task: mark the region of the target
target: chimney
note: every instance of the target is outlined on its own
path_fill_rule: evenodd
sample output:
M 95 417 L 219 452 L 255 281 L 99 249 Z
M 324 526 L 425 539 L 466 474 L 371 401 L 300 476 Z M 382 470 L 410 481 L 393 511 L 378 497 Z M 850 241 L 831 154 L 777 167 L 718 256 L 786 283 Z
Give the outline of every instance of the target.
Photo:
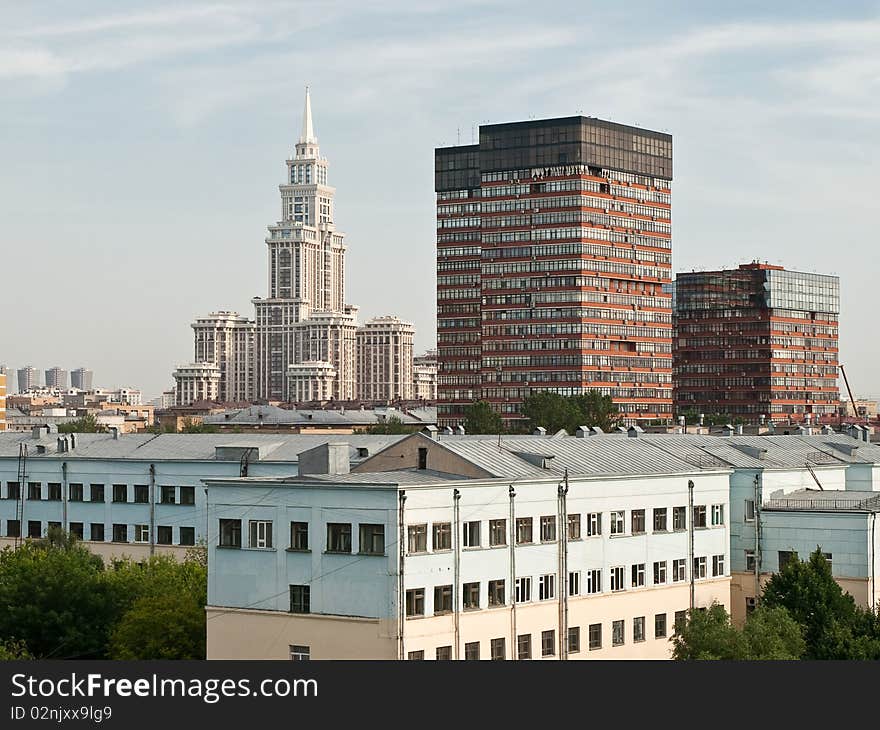
M 63 453 L 67 450 L 66 445 L 67 447 L 67 438 L 58 436 L 56 444 L 56 453 Z
M 636 425 L 631 425 L 627 431 L 627 436 L 632 438 L 636 438 L 643 434 L 644 430 L 640 427 Z
M 425 435 L 435 440 L 437 439 L 439 433 L 437 427 L 434 425 L 427 425 L 420 431 Z
M 444 435 L 448 435 L 449 436 L 453 435 L 453 429 L 449 426 L 445 426 L 447 427 L 444 427 L 441 433 Z
M 546 428 L 541 426 L 539 426 L 534 430 L 532 435 L 539 436 L 545 436 L 546 434 Z
M 113 440 L 118 440 L 119 438 L 119 428 L 115 426 L 111 426 L 107 429 L 111 435 Z
M 589 435 L 590 431 L 589 427 L 582 425 L 577 428 L 575 432 L 575 438 L 584 438 Z
M 734 426 L 731 424 L 726 424 L 723 428 L 723 435 L 726 437 L 732 436 L 734 433 Z
M 76 448 L 76 444 L 77 436 L 74 432 L 69 435 L 69 448 L 70 450 L 74 450 Z
M 598 426 L 592 426 L 589 430 L 589 435 L 594 436 L 600 435 L 604 434 L 604 431 Z
M 682 415 L 678 417 L 678 422 L 679 424 L 683 429 L 686 425 L 686 420 L 685 416 Z
M 298 454 L 298 475 L 303 476 L 311 474 L 318 474 L 337 475 L 348 474 L 350 470 L 349 449 L 349 443 L 326 443 L 302 452 Z
M 763 426 L 765 423 L 766 419 L 766 415 L 764 414 L 760 414 L 759 417 L 759 424 Z
M 699 416 L 699 425 L 702 426 L 704 425 L 705 415 L 706 414 L 700 413 Z
M 455 427 L 455 434 L 461 436 L 465 435 L 465 430 L 464 425 L 460 424 Z
M 743 425 L 739 423 L 736 427 L 736 434 L 739 435 L 743 435 Z

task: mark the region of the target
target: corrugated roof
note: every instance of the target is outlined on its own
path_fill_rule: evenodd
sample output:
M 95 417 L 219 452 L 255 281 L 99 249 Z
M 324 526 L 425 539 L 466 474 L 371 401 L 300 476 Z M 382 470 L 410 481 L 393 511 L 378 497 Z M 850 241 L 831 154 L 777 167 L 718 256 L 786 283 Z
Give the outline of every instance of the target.
M 312 424 L 335 425 L 373 425 L 383 423 L 387 418 L 396 417 L 404 424 L 413 425 L 436 424 L 436 408 L 423 408 L 404 411 L 396 409 L 292 409 L 285 409 L 271 405 L 255 405 L 245 408 L 204 416 L 203 420 L 205 424 L 216 425 L 287 425 L 291 426 Z

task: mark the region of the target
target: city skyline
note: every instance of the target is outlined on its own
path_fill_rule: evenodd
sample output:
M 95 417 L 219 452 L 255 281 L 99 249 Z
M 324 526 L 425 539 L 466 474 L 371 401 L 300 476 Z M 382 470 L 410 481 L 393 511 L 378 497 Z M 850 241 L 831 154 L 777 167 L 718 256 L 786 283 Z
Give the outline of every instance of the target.
M 880 392 L 880 383 L 869 367 L 878 346 L 858 332 L 870 330 L 870 308 L 858 306 L 856 297 L 870 290 L 869 243 L 871 163 L 879 154 L 871 133 L 879 110 L 871 68 L 880 60 L 872 42 L 880 25 L 874 4 L 850 4 L 844 14 L 816 4 L 761 9 L 757 3 L 739 4 L 736 14 L 673 3 L 662 8 L 601 9 L 543 21 L 523 32 L 528 5 L 454 4 L 431 10 L 387 2 L 368 9 L 345 3 L 323 3 L 320 16 L 304 4 L 162 6 L 107 13 L 109 3 L 70 15 L 23 6 L 9 10 L 0 65 L 5 132 L 0 147 L 9 163 L 2 190 L 6 206 L 0 235 L 16 243 L 3 261 L 11 268 L 28 264 L 21 251 L 46 252 L 38 293 L 32 277 L 8 277 L 11 300 L 28 301 L 30 317 L 9 321 L 1 360 L 16 368 L 29 363 L 90 362 L 106 383 L 131 384 L 151 398 L 171 386 L 169 363 L 186 362 L 192 347 L 185 323 L 218 308 L 249 312 L 249 299 L 265 290 L 263 226 L 277 215 L 264 190 L 278 183 L 279 160 L 296 142 L 302 87 L 308 82 L 321 109 L 321 134 L 345 211 L 338 224 L 346 233 L 353 276 L 347 298 L 360 304 L 363 320 L 394 311 L 416 325 L 416 353 L 435 346 L 433 148 L 470 142 L 478 124 L 581 114 L 672 132 L 677 156 L 673 272 L 724 268 L 758 258 L 796 270 L 841 276 L 841 355 L 857 398 Z M 601 27 L 625 19 L 635 51 L 617 49 Z M 329 62 L 316 52 L 328 27 L 350 42 Z M 465 7 L 473 19 L 465 38 L 450 25 Z M 51 178 L 57 191 L 48 210 L 43 185 Z M 34 222 L 49 213 L 56 224 L 52 234 Z M 411 30 L 428 25 L 432 27 L 416 44 Z M 482 71 L 473 81 L 461 72 L 475 65 Z M 37 339 L 30 325 L 35 319 L 46 322 Z

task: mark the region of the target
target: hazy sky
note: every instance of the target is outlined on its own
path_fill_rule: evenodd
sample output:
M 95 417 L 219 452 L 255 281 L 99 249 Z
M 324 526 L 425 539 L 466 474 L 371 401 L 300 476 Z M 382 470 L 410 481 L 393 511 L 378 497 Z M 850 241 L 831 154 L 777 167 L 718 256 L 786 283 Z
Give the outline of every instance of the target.
M 880 392 L 874 312 L 877 292 L 877 198 L 880 185 L 880 2 L 773 2 L 562 2 L 363 0 L 306 2 L 77 2 L 0 0 L 0 213 L 5 313 L 0 331 L 0 364 L 93 368 L 97 386 L 139 385 L 150 398 L 171 385 L 174 366 L 192 359 L 191 321 L 199 314 L 229 308 L 253 316 L 250 298 L 267 294 L 265 227 L 280 217 L 279 183 L 299 132 L 304 84 L 311 84 L 315 129 L 337 190 L 336 225 L 347 234 L 347 300 L 361 306 L 361 319 L 391 312 L 416 323 L 418 351 L 435 343 L 433 148 L 471 140 L 475 124 L 581 114 L 672 132 L 674 138 L 673 247 L 675 270 L 728 266 L 757 258 L 795 269 L 839 274 L 842 280 L 841 355 L 857 397 Z

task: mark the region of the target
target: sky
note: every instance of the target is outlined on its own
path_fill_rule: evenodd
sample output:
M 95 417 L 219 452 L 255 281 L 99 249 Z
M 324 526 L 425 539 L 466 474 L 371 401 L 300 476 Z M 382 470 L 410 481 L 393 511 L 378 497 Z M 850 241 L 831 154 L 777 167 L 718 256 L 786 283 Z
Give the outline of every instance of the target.
M 280 218 L 279 184 L 299 133 L 305 85 L 310 85 L 315 129 L 336 190 L 336 225 L 347 234 L 347 301 L 359 305 L 361 320 L 394 313 L 416 324 L 416 351 L 435 344 L 435 239 L 433 151 L 436 146 L 471 143 L 479 124 L 584 114 L 673 134 L 673 270 L 713 269 L 756 260 L 841 276 L 841 358 L 857 398 L 880 394 L 873 298 L 878 275 L 875 210 L 880 179 L 880 2 L 638 2 L 517 2 L 513 0 L 380 0 L 140 2 L 0 1 L 0 225 L 5 312 L 0 331 L 0 364 L 94 369 L 96 385 L 140 387 L 149 398 L 172 386 L 172 370 L 193 357 L 191 322 L 199 315 L 224 308 L 253 316 L 251 297 L 267 295 L 266 226 Z

